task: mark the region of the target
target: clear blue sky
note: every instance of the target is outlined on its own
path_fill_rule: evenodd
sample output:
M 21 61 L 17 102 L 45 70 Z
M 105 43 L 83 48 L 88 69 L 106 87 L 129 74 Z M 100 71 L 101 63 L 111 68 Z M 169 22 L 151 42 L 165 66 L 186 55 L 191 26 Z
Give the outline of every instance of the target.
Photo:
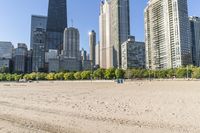
M 31 14 L 42 15 L 47 15 L 48 0 L 0 0 L 0 41 L 12 41 L 15 46 L 19 42 L 25 42 L 29 47 L 30 41 L 30 28 Z M 70 27 L 72 18 L 74 22 L 74 26 L 78 28 L 80 32 L 81 36 L 81 47 L 82 47 L 88 50 L 88 32 L 93 29 L 98 33 L 98 27 L 99 5 L 101 0 L 68 0 L 68 23 Z M 143 11 L 146 5 L 147 0 L 130 0 L 131 10 L 131 33 L 136 36 L 136 40 L 143 41 L 144 39 L 144 32 Z M 189 10 L 189 15 L 193 15 L 200 16 L 200 0 L 188 0 Z

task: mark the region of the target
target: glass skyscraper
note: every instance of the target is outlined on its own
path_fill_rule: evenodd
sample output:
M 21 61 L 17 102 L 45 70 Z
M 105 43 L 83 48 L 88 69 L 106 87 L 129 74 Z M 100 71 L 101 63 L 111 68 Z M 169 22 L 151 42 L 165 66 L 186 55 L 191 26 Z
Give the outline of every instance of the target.
M 190 29 L 191 35 L 191 44 L 192 42 L 191 46 L 192 56 L 192 61 L 194 66 L 200 66 L 200 17 L 191 16 L 190 18 L 189 16 L 190 23 L 190 27 L 191 31 Z
M 46 32 L 46 29 L 47 25 L 46 27 L 47 23 L 47 17 L 46 16 L 36 15 L 32 15 L 31 18 L 31 38 L 30 42 L 31 40 L 30 47 L 32 50 L 33 48 L 33 42 L 34 44 L 33 40 L 34 36 L 34 31 L 38 28 L 40 28 L 45 29 Z
M 55 49 L 59 51 L 61 51 L 63 46 L 63 34 L 64 30 L 67 26 L 67 0 L 49 0 L 48 14 L 47 25 L 46 42 L 46 50 L 48 51 L 50 49 Z

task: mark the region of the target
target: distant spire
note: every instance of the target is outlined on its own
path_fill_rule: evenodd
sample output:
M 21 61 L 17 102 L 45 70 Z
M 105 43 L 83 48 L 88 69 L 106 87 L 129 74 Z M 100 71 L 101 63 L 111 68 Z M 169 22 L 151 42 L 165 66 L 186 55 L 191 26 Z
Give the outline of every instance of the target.
M 74 23 L 72 18 L 71 21 L 72 27 L 75 25 L 72 23 Z

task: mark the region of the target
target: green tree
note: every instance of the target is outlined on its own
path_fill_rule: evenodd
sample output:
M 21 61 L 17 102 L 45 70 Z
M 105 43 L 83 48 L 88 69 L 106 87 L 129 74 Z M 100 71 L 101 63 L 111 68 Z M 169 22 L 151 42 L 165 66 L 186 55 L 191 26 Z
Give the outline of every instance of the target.
M 95 79 L 104 79 L 105 73 L 105 69 L 101 68 L 97 69 L 96 72 L 95 70 L 93 75 Z
M 87 80 L 91 78 L 91 72 L 89 71 L 84 71 L 81 73 L 81 77 L 83 80 Z
M 142 69 L 133 69 L 132 74 L 133 72 L 133 77 L 136 78 L 144 78 L 145 76 L 144 72 L 146 71 Z M 147 73 L 146 75 L 148 75 Z
M 13 77 L 14 77 L 14 81 L 19 81 L 23 76 L 20 74 L 14 74 Z
M 82 79 L 81 74 L 81 72 L 78 72 L 74 73 L 74 78 L 77 80 L 81 80 Z
M 0 68 L 0 72 L 3 73 L 9 73 L 9 68 L 4 65 Z
M 189 77 L 190 77 L 192 73 L 192 69 L 189 69 L 182 67 L 181 68 L 177 68 L 176 71 L 176 77 L 179 78 L 186 78 L 187 76 L 187 72 Z
M 153 78 L 153 71 L 151 70 L 142 69 L 140 72 L 139 77 L 142 78 Z
M 64 73 L 63 72 L 59 72 L 59 73 L 54 74 L 54 79 L 57 80 L 63 80 L 64 78 Z
M 1 73 L 0 74 L 0 81 L 5 81 L 5 74 Z
M 175 76 L 176 75 L 175 72 L 177 70 L 173 69 L 170 69 L 166 70 L 167 75 L 166 73 L 167 78 L 171 78 Z
M 132 69 L 131 72 L 132 78 L 139 78 L 139 75 L 138 77 L 139 73 L 139 70 L 137 69 Z
M 192 78 L 200 79 L 200 68 L 193 68 L 192 71 Z
M 37 73 L 33 72 L 34 73 L 29 74 L 29 80 L 36 80 L 37 76 Z
M 64 79 L 67 80 L 74 80 L 75 78 L 74 77 L 74 73 L 73 72 L 69 72 L 64 74 Z
M 29 74 L 25 74 L 23 77 L 23 79 L 29 80 Z
M 156 74 L 157 72 L 157 78 L 167 78 L 167 71 L 165 70 L 157 70 Z
M 45 80 L 47 75 L 46 73 L 37 73 L 36 75 L 36 79 L 39 80 Z
M 128 69 L 125 71 L 125 75 L 124 75 L 126 79 L 130 79 L 134 78 L 133 75 L 132 69 Z
M 114 68 L 110 68 L 106 70 L 105 73 L 105 78 L 108 79 L 114 79 L 115 77 L 115 69 Z
M 6 81 L 12 81 L 13 79 L 12 75 L 10 74 L 6 74 Z
M 56 74 L 52 73 L 48 73 L 50 74 L 47 74 L 46 79 L 49 80 L 54 80 L 54 75 Z M 57 80 L 57 79 L 56 78 L 56 80 Z
M 115 76 L 117 79 L 122 78 L 124 78 L 125 72 L 123 69 L 116 69 L 115 72 Z

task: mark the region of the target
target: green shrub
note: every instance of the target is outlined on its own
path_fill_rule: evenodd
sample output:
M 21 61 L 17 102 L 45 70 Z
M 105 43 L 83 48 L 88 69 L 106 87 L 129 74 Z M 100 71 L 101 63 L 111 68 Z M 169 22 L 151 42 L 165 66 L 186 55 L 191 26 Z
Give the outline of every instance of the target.
M 116 69 L 115 72 L 115 77 L 119 79 L 120 78 L 124 78 L 125 72 L 123 69 Z
M 60 73 L 55 73 L 54 76 L 54 80 L 63 80 L 64 78 L 64 73 L 62 72 L 58 72 Z
M 68 72 L 70 73 L 65 73 L 64 75 L 64 79 L 67 80 L 74 80 L 75 78 L 74 77 L 74 73 L 72 72 Z
M 1 73 L 0 74 L 0 81 L 5 81 L 5 74 Z
M 176 71 L 176 77 L 179 78 L 186 78 L 187 76 L 187 68 L 182 68 L 184 67 L 180 68 L 177 68 Z M 188 70 L 188 74 L 189 76 L 189 72 Z
M 174 69 L 170 69 L 166 70 L 167 75 L 166 73 L 167 78 L 171 78 L 175 76 L 176 74 L 176 70 Z
M 96 79 L 104 79 L 105 75 L 105 69 L 101 68 L 97 69 L 95 72 L 94 70 L 93 77 Z
M 45 80 L 47 75 L 46 73 L 37 73 L 36 79 L 39 80 Z
M 8 81 L 12 81 L 13 80 L 13 76 L 10 74 L 6 74 L 5 78 L 7 82 Z
M 192 78 L 200 79 L 200 68 L 193 68 L 192 73 Z
M 132 79 L 133 78 L 133 74 L 131 69 L 127 69 L 126 71 L 125 69 L 125 73 L 124 77 L 127 79 Z
M 157 78 L 167 78 L 167 71 L 165 70 L 160 70 L 156 71 Z
M 108 79 L 115 79 L 116 78 L 115 75 L 115 68 L 110 68 L 106 70 L 105 73 L 105 78 Z
M 14 81 L 19 81 L 23 76 L 20 74 L 14 74 L 13 77 L 14 77 Z
M 46 79 L 49 80 L 56 80 L 58 79 L 54 79 L 54 75 L 56 74 L 53 73 L 49 73 L 48 75 L 47 73 Z
M 78 72 L 74 73 L 74 78 L 77 80 L 81 80 L 82 79 L 81 74 L 81 72 Z
M 81 74 L 81 78 L 84 80 L 89 80 L 91 77 L 91 72 L 89 71 L 83 71 Z

